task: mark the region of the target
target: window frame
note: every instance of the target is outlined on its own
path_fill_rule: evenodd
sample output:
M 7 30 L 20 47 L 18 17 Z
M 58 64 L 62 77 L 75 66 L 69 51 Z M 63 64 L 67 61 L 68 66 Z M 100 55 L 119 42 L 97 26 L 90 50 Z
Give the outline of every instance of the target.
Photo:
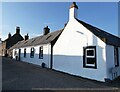
M 34 56 L 35 50 L 33 46 L 30 50 L 31 50 L 30 53 L 30 58 L 34 58 Z
M 119 65 L 119 51 L 118 47 L 114 47 L 114 63 L 115 67 L 118 67 Z
M 18 55 L 17 54 L 17 51 L 15 49 L 14 51 L 14 56 Z
M 40 46 L 39 49 L 39 59 L 43 59 L 43 46 Z
M 96 58 L 95 57 L 95 49 L 91 48 L 87 48 L 89 49 L 86 49 L 86 57 Z M 87 51 L 89 50 L 93 50 L 93 56 L 91 55 L 87 55 Z
M 96 46 L 86 46 L 88 47 L 83 47 L 83 67 L 86 68 L 92 68 L 97 69 L 97 57 L 96 53 L 97 55 L 96 50 Z M 93 56 L 88 55 L 87 57 L 87 51 L 89 50 L 93 50 Z M 92 58 L 93 62 L 92 61 L 90 65 L 90 63 L 88 63 L 89 58 L 91 60 Z M 89 62 L 90 62 L 90 61 L 89 60 Z M 92 64 L 92 63 L 93 63 L 94 64 Z
M 26 58 L 26 48 L 24 48 L 24 58 Z

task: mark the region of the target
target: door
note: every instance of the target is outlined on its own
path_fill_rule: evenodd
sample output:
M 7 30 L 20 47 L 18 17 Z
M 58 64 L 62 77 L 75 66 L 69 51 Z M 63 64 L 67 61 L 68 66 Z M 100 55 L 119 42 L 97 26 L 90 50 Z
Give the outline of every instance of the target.
M 21 49 L 19 49 L 18 61 L 20 61 L 21 53 Z
M 51 52 L 50 63 L 50 69 L 54 68 L 53 67 L 53 47 L 51 45 Z

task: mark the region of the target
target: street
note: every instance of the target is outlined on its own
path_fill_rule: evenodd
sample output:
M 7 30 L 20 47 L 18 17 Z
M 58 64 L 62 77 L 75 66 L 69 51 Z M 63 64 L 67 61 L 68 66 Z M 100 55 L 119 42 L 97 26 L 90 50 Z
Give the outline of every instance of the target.
M 16 61 L 12 59 L 3 57 L 2 60 L 2 90 L 40 90 L 41 88 L 45 89 L 46 88 L 112 88 L 120 88 L 120 80 L 117 80 L 117 84 L 115 81 L 114 85 L 110 84 L 108 84 L 100 82 L 90 80 L 79 77 L 78 77 L 63 73 L 53 70 L 40 67 L 40 66 L 27 63 L 19 61 Z

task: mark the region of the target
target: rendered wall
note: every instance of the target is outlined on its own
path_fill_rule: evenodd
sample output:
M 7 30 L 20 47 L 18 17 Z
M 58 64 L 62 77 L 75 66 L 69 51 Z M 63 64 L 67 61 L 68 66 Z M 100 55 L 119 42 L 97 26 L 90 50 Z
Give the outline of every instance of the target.
M 112 70 L 114 67 L 114 72 L 117 72 L 117 76 L 120 76 L 120 47 L 118 47 L 119 59 L 119 66 L 117 67 L 115 67 L 115 63 L 113 62 L 115 62 L 114 51 L 114 46 L 108 45 L 106 47 L 106 51 L 107 55 L 106 53 L 107 61 L 107 75 L 109 79 L 113 80 L 114 79 L 114 75 L 112 74 Z
M 112 68 L 116 67 L 115 66 L 114 63 L 114 46 L 107 45 L 106 47 L 106 51 L 107 65 L 107 74 L 108 78 L 112 80 Z
M 44 44 L 46 45 L 42 45 L 29 47 L 20 48 L 21 50 L 21 56 L 20 54 L 21 58 L 20 57 L 21 61 L 22 61 L 35 64 L 40 65 L 43 63 L 47 64 L 46 65 L 46 67 L 50 68 L 50 64 L 51 52 L 51 45 L 49 44 Z M 43 46 L 43 59 L 39 59 L 39 47 L 42 46 Z M 35 51 L 34 58 L 31 58 L 30 56 L 30 52 L 32 47 L 34 47 Z M 24 48 L 26 48 L 26 57 L 24 57 Z M 13 58 L 15 58 L 14 53 L 15 48 L 13 51 Z M 17 56 L 18 54 L 18 48 L 17 50 Z
M 105 43 L 98 38 L 94 35 L 87 29 L 82 25 L 79 23 L 74 19 L 70 20 L 62 33 L 56 43 L 53 48 L 53 69 L 60 71 L 61 71 L 74 75 L 81 76 L 87 78 L 96 80 L 100 81 L 104 81 L 104 78 L 106 78 L 106 53 L 105 49 L 106 47 Z M 88 42 L 88 46 L 96 46 L 97 50 L 97 69 L 87 68 L 83 68 L 83 47 L 86 47 L 87 45 Z

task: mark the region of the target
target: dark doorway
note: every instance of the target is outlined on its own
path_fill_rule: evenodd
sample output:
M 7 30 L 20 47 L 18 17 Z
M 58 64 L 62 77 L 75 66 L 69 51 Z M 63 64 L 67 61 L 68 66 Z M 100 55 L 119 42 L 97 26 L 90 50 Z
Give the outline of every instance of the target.
M 21 49 L 19 49 L 19 52 L 18 61 L 20 61 Z
M 53 61 L 53 47 L 51 45 L 51 52 L 50 63 L 50 69 L 52 69 L 53 63 L 52 59 Z

